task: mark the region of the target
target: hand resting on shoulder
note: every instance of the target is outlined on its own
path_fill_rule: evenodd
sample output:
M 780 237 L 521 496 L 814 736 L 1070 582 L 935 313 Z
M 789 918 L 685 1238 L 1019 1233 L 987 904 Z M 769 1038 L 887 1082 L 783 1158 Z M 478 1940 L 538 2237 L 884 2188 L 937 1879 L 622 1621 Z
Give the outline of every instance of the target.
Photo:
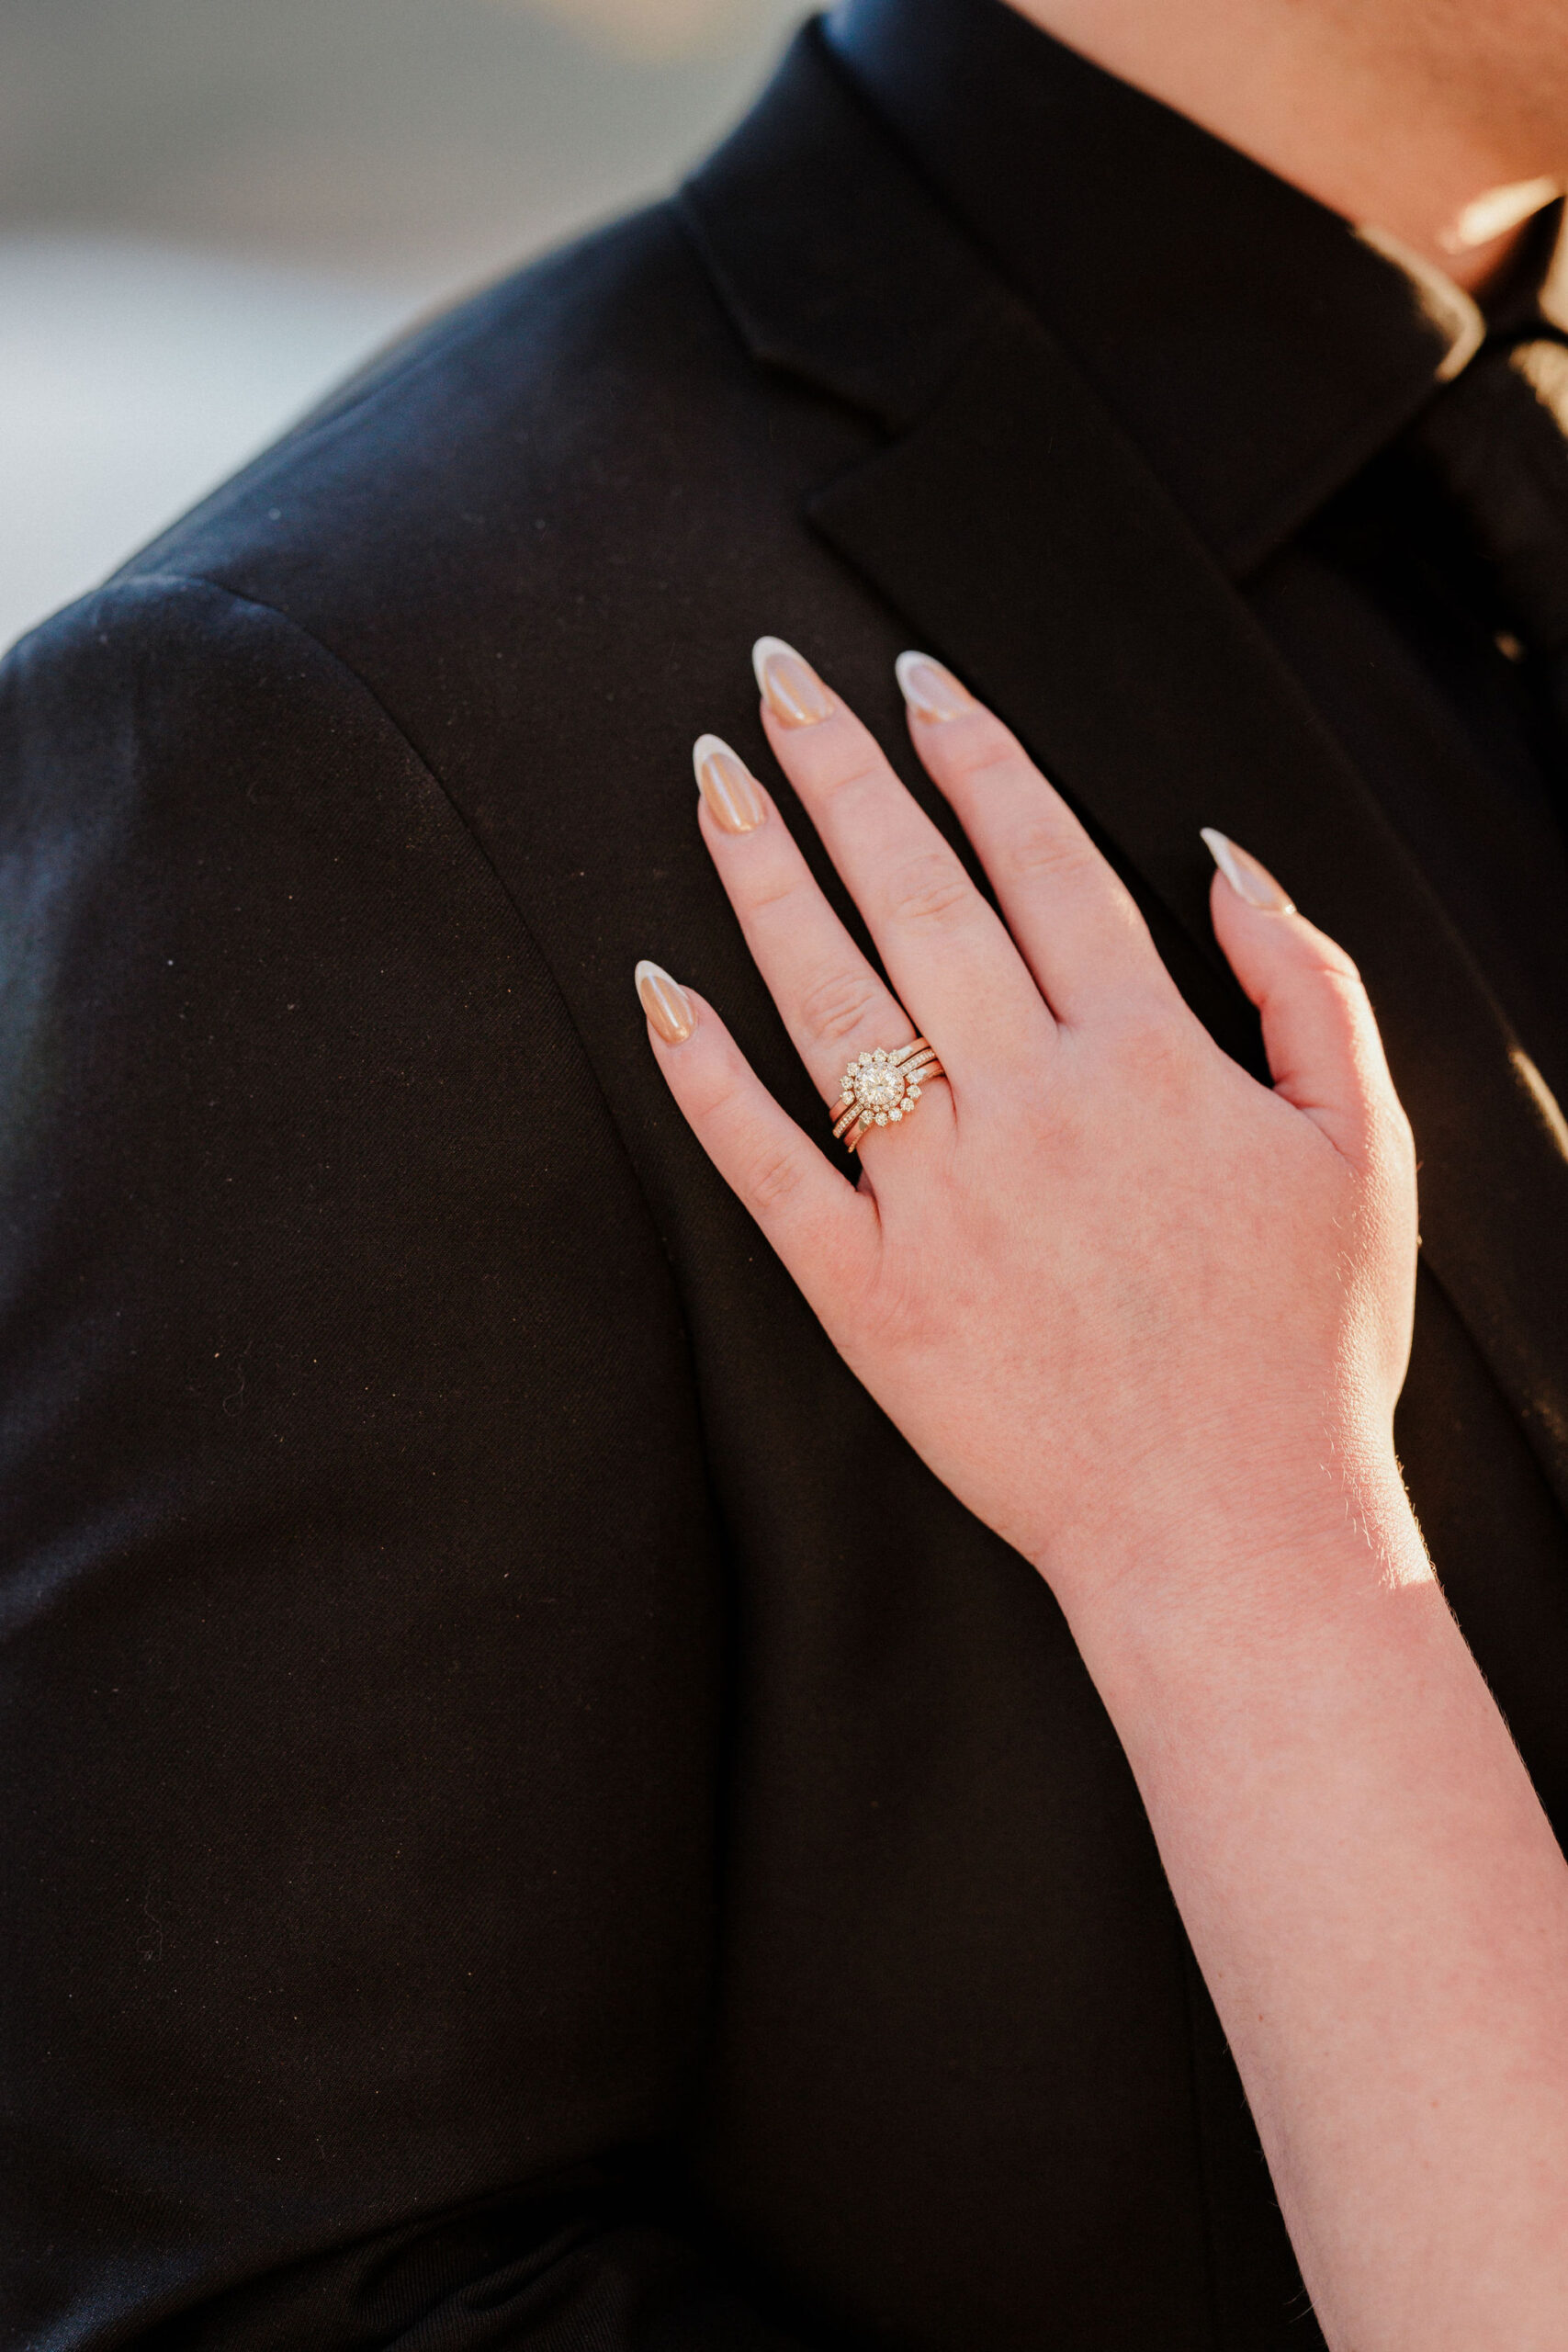
M 1229 1060 L 1184 1006 L 1126 889 L 1012 736 L 935 661 L 909 654 L 898 665 L 918 756 L 955 812 L 995 888 L 998 916 L 853 715 L 796 652 L 763 639 L 756 657 L 768 741 L 870 929 L 886 981 L 833 913 L 766 789 L 716 738 L 697 743 L 701 827 L 748 943 L 804 1061 L 859 1159 L 806 1136 L 762 1089 L 715 1010 L 651 963 L 637 973 L 654 1051 L 699 1140 L 756 1218 L 847 1362 L 941 1479 L 1039 1569 L 1065 1611 L 1137 1776 L 1172 1887 L 1241 2069 L 1306 2281 L 1334 2352 L 1545 2352 L 1568 2339 L 1568 1871 L 1511 1742 L 1443 1601 L 1399 1477 L 1392 1422 L 1410 1345 L 1416 1241 L 1415 1152 L 1357 971 L 1247 853 L 1215 834 L 1213 917 L 1219 944 L 1261 1017 L 1272 1090 Z M 913 1098 L 897 1073 L 917 1032 L 935 1053 Z

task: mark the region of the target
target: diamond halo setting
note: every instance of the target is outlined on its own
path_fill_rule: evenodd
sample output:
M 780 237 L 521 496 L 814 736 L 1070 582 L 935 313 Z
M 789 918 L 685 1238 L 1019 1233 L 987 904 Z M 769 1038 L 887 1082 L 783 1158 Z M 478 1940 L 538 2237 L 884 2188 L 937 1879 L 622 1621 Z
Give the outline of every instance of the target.
M 879 1048 L 862 1052 L 843 1071 L 840 1098 L 831 1113 L 835 1135 L 852 1151 L 871 1127 L 901 1124 L 920 1099 L 922 1082 L 943 1075 L 933 1049 L 921 1038 L 896 1050 Z

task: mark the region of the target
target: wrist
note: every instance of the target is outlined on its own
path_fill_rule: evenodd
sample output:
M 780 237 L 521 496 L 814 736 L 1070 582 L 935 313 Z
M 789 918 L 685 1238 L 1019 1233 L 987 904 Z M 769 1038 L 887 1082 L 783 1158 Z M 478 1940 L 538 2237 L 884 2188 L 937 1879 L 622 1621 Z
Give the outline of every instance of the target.
M 1199 1479 L 1170 1478 L 1143 1495 L 1124 1487 L 1102 1508 L 1079 1513 L 1034 1557 L 1087 1657 L 1202 1649 L 1241 1642 L 1290 1640 L 1371 1594 L 1432 1581 L 1432 1574 L 1390 1439 L 1343 1442 L 1313 1460 L 1230 1452 L 1224 1469 Z

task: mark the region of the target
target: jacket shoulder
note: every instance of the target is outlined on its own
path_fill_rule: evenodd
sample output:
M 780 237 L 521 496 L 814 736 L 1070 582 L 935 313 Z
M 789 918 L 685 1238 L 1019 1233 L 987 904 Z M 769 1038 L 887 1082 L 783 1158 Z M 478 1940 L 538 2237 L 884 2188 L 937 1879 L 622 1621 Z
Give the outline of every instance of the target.
M 390 518 L 426 518 L 433 529 L 494 513 L 518 481 L 544 467 L 555 472 L 634 432 L 685 440 L 705 389 L 725 379 L 732 393 L 750 372 L 674 205 L 659 204 L 570 244 L 422 325 L 345 382 L 264 453 L 129 562 L 121 578 L 159 571 L 259 581 L 263 594 L 310 566 L 320 542 L 372 544 Z

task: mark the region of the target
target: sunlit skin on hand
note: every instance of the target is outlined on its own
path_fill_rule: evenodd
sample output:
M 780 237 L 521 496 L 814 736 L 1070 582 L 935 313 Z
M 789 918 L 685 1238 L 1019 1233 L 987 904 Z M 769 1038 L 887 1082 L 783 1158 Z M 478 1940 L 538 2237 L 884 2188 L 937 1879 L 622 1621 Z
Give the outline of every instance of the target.
M 1346 1480 L 1393 1478 L 1392 1421 L 1409 1348 L 1416 1248 L 1414 1152 L 1354 967 L 1242 852 L 1222 851 L 1253 900 L 1216 874 L 1213 908 L 1219 942 L 1261 1012 L 1275 1088 L 1261 1086 L 1215 1046 L 1179 997 L 1126 889 L 1012 736 L 936 663 L 902 663 L 916 751 L 962 821 L 997 890 L 999 918 L 860 723 L 788 648 L 770 646 L 761 663 L 768 738 L 870 926 L 891 990 L 840 923 L 764 789 L 711 737 L 699 762 L 704 833 L 751 950 L 826 1104 L 837 1099 L 847 1059 L 928 1035 L 947 1071 L 906 1125 L 866 1138 L 861 1183 L 765 1095 L 715 1012 L 686 990 L 694 1032 L 663 1059 L 671 1088 L 715 1161 L 750 1207 L 851 1365 L 945 1483 L 1041 1568 L 1066 1600 L 1096 1577 L 1150 1573 L 1156 1553 L 1141 1548 L 1173 1515 L 1214 1511 L 1246 1490 L 1260 1549 L 1280 1531 L 1342 1525 Z
M 1443 1601 L 1401 1483 L 1392 1426 L 1411 1340 L 1416 1238 L 1415 1151 L 1357 970 L 1246 850 L 1211 832 L 1216 938 L 1259 1015 L 1273 1085 L 1260 1084 L 1219 1050 L 1181 1001 L 1127 891 L 1015 739 L 936 661 L 908 654 L 898 664 L 915 749 L 985 865 L 999 913 L 834 692 L 792 648 L 763 639 L 755 656 L 768 741 L 864 918 L 884 969 L 865 959 L 825 899 L 764 785 L 716 737 L 697 741 L 701 828 L 748 944 L 825 1103 L 822 1135 L 807 1136 L 762 1088 L 715 1008 L 652 962 L 636 974 L 653 1049 L 698 1140 L 765 1232 L 846 1361 L 941 1479 L 1039 1569 L 1061 1605 L 1134 1770 L 1175 1896 L 1238 2064 L 1303 2271 L 1332 2352 L 1557 2352 L 1568 2303 L 1568 1871 L 1512 1743 Z M 946 1073 L 847 1161 L 826 1132 L 850 1062 L 907 1046 L 921 1032 Z

